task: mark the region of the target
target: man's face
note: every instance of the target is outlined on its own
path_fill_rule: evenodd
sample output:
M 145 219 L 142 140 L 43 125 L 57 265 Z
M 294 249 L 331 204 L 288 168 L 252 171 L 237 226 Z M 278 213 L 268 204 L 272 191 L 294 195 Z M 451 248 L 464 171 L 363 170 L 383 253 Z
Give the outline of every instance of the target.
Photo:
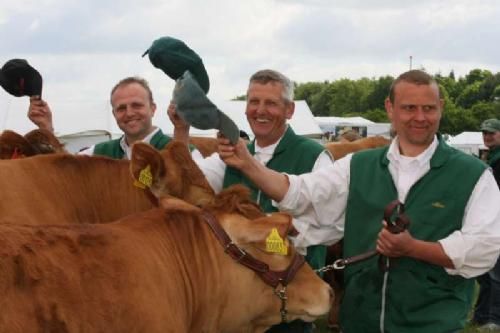
M 394 87 L 394 104 L 387 98 L 385 104 L 387 113 L 392 125 L 398 136 L 401 151 L 403 155 L 410 156 L 416 156 L 422 152 L 432 143 L 434 136 L 438 130 L 442 112 L 443 102 L 439 97 L 439 92 L 438 88 L 435 84 L 427 85 L 418 85 L 402 81 Z
M 283 86 L 281 83 L 271 82 L 264 84 L 253 82 L 248 87 L 246 113 L 247 119 L 257 142 L 259 146 L 264 147 L 276 143 L 286 130 L 286 120 L 292 117 L 294 110 L 294 103 L 283 100 Z
M 500 146 L 500 131 L 491 132 L 485 131 L 482 132 L 483 137 L 484 145 L 490 149 L 494 147 Z
M 111 97 L 111 102 L 113 109 L 113 114 L 119 127 L 125 134 L 128 145 L 137 140 L 141 140 L 149 134 L 153 130 L 152 122 L 152 118 L 156 109 L 156 105 L 151 103 L 147 92 L 139 83 L 131 83 L 117 88 Z

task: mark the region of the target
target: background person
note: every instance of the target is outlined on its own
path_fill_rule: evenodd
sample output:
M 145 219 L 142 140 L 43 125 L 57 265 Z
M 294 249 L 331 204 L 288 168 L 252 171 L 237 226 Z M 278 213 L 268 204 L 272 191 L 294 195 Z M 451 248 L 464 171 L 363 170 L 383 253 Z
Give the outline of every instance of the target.
M 473 317 L 473 321 L 476 325 L 480 325 L 482 330 L 495 330 L 500 331 L 500 261 L 497 261 L 494 267 L 488 272 L 478 277 L 477 281 L 480 287 Z M 488 119 L 483 122 L 480 128 L 482 132 L 484 145 L 489 149 L 486 161 L 492 169 L 497 184 L 500 188 L 500 120 L 496 119 Z
M 368 150 L 349 155 L 337 161 L 334 165 L 303 175 L 285 175 L 269 169 L 252 158 L 242 143 L 232 147 L 226 139 L 220 139 L 219 154 L 226 163 L 240 170 L 271 198 L 279 202 L 280 210 L 289 212 L 295 217 L 294 226 L 301 231 L 303 222 L 309 224 L 321 243 L 331 244 L 344 237 L 344 257 L 357 255 L 376 248 L 379 253 L 390 258 L 398 258 L 396 263 L 386 262 L 386 272 L 379 269 L 378 260 L 374 257 L 347 267 L 345 271 L 345 292 L 341 306 L 341 329 L 345 333 L 386 332 L 458 332 L 464 327 L 472 297 L 475 277 L 491 269 L 498 257 L 500 249 L 500 193 L 491 172 L 483 162 L 448 146 L 437 132 L 442 114 L 443 104 L 436 81 L 423 71 L 413 70 L 402 74 L 394 81 L 385 104 L 387 113 L 397 135 L 389 147 Z M 397 234 L 390 233 L 383 218 L 385 206 L 396 199 L 404 204 L 406 214 L 410 220 L 409 229 Z M 315 219 L 308 217 L 313 210 Z

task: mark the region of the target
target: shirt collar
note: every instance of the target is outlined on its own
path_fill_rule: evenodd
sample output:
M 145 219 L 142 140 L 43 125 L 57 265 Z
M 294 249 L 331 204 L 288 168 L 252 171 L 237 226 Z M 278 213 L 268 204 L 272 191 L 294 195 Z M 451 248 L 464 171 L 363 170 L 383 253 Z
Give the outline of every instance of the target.
M 120 140 L 120 146 L 125 153 L 126 153 L 127 157 L 129 157 L 129 152 L 131 148 L 127 143 L 125 139 L 125 135 L 123 135 Z M 143 139 L 140 141 L 144 142 L 149 143 L 152 138 L 160 129 L 160 128 L 155 127 L 155 129 Z
M 393 139 L 391 144 L 388 150 L 387 156 L 388 160 L 392 163 L 400 164 L 401 162 L 405 161 L 413 163 L 417 163 L 421 167 L 429 164 L 432 157 L 433 156 L 438 145 L 438 140 L 436 135 L 434 135 L 434 138 L 431 144 L 420 154 L 414 157 L 410 157 L 404 156 L 400 154 L 399 145 L 399 137 L 397 136 Z
M 270 154 L 270 155 L 274 154 L 274 152 L 276 148 L 285 135 L 287 131 L 286 129 L 283 134 L 279 139 L 279 140 L 275 142 L 275 143 L 265 147 L 260 147 L 257 142 L 255 139 L 255 153 Z M 288 126 L 287 124 L 287 130 L 288 128 L 289 124 Z

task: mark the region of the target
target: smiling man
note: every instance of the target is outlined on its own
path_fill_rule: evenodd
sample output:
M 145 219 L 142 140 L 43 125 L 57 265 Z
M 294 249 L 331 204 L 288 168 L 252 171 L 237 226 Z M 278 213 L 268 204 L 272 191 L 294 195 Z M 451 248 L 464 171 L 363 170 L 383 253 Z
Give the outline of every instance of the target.
M 102 142 L 82 150 L 79 154 L 90 155 L 98 155 L 105 156 L 117 159 L 130 159 L 131 147 L 134 142 L 141 141 L 149 143 L 158 149 L 162 149 L 172 138 L 166 135 L 157 127 L 152 124 L 152 120 L 156 110 L 156 105 L 153 98 L 152 92 L 146 80 L 139 77 L 128 77 L 121 80 L 115 85 L 111 91 L 110 100 L 113 115 L 119 128 L 124 132 L 123 136 L 117 139 Z M 30 101 L 28 116 L 32 122 L 36 124 L 39 128 L 46 129 L 53 131 L 52 118 L 52 114 L 47 102 L 34 96 Z M 192 152 L 194 158 L 201 158 L 200 154 L 195 148 Z M 177 135 L 174 128 L 174 136 Z
M 118 82 L 112 90 L 110 98 L 112 108 L 112 112 L 118 126 L 124 133 L 121 138 L 100 143 L 81 152 L 82 154 L 95 155 L 101 155 L 119 159 L 126 157 L 128 159 L 130 156 L 132 144 L 137 141 L 144 141 L 149 143 L 158 149 L 163 148 L 171 139 L 158 128 L 152 125 L 152 121 L 156 108 L 151 91 L 148 84 L 144 79 L 137 77 L 129 77 Z
M 419 333 L 424 332 L 460 332 L 464 326 L 471 303 L 475 277 L 487 272 L 495 263 L 500 252 L 500 193 L 491 171 L 478 159 L 448 146 L 437 132 L 442 114 L 443 104 L 437 82 L 424 71 L 414 70 L 401 74 L 393 83 L 385 106 L 396 135 L 390 146 L 355 153 L 338 160 L 331 166 L 300 175 L 278 173 L 257 162 L 241 142 L 234 146 L 227 140 L 220 140 L 220 156 L 229 165 L 239 170 L 272 199 L 278 202 L 278 209 L 293 214 L 295 227 L 309 234 L 313 233 L 319 243 L 330 244 L 344 237 L 344 256 L 348 258 L 375 249 L 384 256 L 380 262 L 376 257 L 347 266 L 344 272 L 345 290 L 340 311 L 342 333 L 391 332 Z M 398 233 L 391 233 L 384 217 L 386 208 L 399 202 L 398 206 L 409 219 L 409 228 Z M 303 223 L 309 224 L 311 228 L 302 228 Z
M 257 72 L 250 78 L 247 92 L 246 117 L 255 138 L 247 145 L 248 149 L 259 163 L 277 171 L 297 175 L 331 165 L 333 160 L 328 152 L 324 147 L 312 140 L 295 134 L 291 127 L 287 124 L 287 120 L 292 118 L 295 108 L 293 97 L 293 82 L 278 71 L 265 69 Z M 243 184 L 251 189 L 252 197 L 265 212 L 273 212 L 278 210 L 275 203 L 264 193 L 259 190 L 247 177 L 236 168 L 227 167 L 216 153 L 207 158 L 196 160 L 215 192 L 219 192 L 224 188 L 234 184 Z M 327 249 L 323 246 L 309 246 L 316 241 L 307 240 L 303 237 L 310 226 L 304 224 L 301 229 L 297 228 L 301 233 L 295 240 L 295 246 L 307 251 L 306 260 L 314 268 L 324 267 Z M 300 321 L 275 326 L 267 332 L 307 333 L 313 330 L 312 324 Z M 171 120 L 175 112 L 173 108 L 169 110 Z

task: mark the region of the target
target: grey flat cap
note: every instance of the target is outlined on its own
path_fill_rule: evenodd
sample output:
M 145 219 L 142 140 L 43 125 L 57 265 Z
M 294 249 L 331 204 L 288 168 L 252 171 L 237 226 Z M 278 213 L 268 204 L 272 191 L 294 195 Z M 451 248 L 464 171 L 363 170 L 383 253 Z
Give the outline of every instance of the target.
M 217 108 L 208 98 L 194 77 L 189 71 L 185 71 L 183 75 L 176 81 L 173 97 L 173 101 L 176 105 L 176 110 L 179 116 L 185 121 L 196 128 L 204 130 L 209 129 L 218 129 L 233 144 L 237 143 L 239 136 L 239 129 L 232 119 Z

